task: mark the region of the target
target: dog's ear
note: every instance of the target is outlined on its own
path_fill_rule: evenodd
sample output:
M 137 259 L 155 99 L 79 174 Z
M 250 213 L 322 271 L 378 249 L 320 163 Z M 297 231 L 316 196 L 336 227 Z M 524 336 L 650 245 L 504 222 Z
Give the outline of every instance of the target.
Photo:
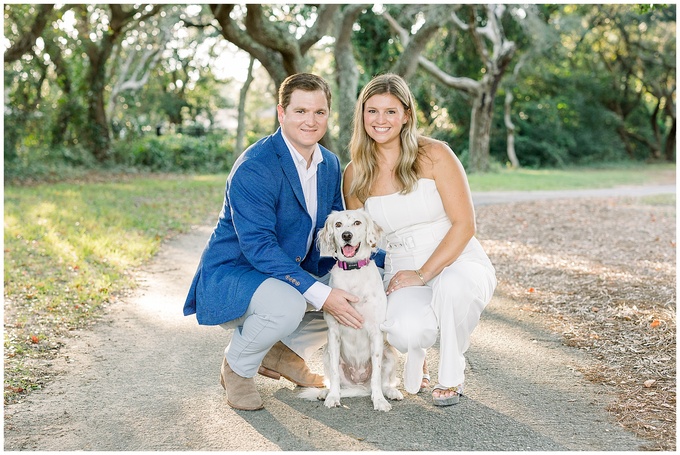
M 336 248 L 335 247 L 333 225 L 334 227 L 337 211 L 333 211 L 328 216 L 322 229 L 318 232 L 317 239 L 317 244 L 321 256 L 337 258 Z
M 373 219 L 369 216 L 367 212 L 364 212 L 366 221 L 366 238 L 372 249 L 376 249 L 382 235 L 383 231 L 381 227 L 373 221 Z

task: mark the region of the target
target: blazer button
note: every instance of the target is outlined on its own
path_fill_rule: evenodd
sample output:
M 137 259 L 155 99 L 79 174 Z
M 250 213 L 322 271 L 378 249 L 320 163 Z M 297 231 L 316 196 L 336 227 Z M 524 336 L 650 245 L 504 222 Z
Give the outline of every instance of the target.
M 297 263 L 301 262 L 302 258 L 301 260 L 301 257 L 297 256 L 299 257 L 296 257 L 296 262 L 299 262 Z

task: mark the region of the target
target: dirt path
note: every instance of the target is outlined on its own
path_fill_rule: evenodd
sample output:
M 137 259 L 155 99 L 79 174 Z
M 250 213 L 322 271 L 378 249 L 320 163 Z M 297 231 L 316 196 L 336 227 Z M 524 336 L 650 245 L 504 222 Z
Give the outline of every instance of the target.
M 197 326 L 195 319 L 181 316 L 185 294 L 211 227 L 202 226 L 167 243 L 140 276 L 142 286 L 128 302 L 115 305 L 93 330 L 80 332 L 54 361 L 54 368 L 62 373 L 43 390 L 30 395 L 24 402 L 5 407 L 4 450 L 127 450 L 190 450 L 194 451 L 233 450 L 362 450 L 513 451 L 536 450 L 638 450 L 645 443 L 616 424 L 604 409 L 611 399 L 603 387 L 587 382 L 575 367 L 590 362 L 581 351 L 563 346 L 560 337 L 547 330 L 540 314 L 521 312 L 515 303 L 496 295 L 483 316 L 468 352 L 467 397 L 454 407 L 435 408 L 429 404 L 427 394 L 407 397 L 388 413 L 373 412 L 368 399 L 345 399 L 344 407 L 328 410 L 321 404 L 297 399 L 291 382 L 256 378 L 265 402 L 265 411 L 253 412 L 235 411 L 228 407 L 218 379 L 222 353 L 229 334 L 221 328 Z M 432 349 L 427 360 L 437 370 L 437 351 Z M 312 368 L 321 372 L 320 355 L 312 361 Z

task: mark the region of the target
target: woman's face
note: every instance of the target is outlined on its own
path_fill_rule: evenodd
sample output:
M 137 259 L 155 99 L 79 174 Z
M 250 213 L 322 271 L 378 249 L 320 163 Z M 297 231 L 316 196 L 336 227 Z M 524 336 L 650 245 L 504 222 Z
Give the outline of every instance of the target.
M 388 94 L 380 94 L 368 98 L 364 105 L 363 117 L 364 123 L 364 127 L 368 135 L 378 144 L 385 145 L 400 141 L 400 135 L 403 125 L 407 123 L 408 119 L 408 115 L 403 105 L 394 95 Z

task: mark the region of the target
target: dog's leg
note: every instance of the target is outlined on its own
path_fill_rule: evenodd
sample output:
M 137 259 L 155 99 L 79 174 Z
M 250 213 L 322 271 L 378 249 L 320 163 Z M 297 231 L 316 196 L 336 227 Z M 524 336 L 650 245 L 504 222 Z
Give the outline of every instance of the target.
M 371 384 L 371 398 L 374 405 L 374 410 L 385 411 L 389 411 L 392 406 L 384 397 L 382 387 L 382 371 L 383 349 L 384 344 L 383 339 L 383 334 L 377 326 L 375 330 L 369 331 L 370 335 L 372 369 Z
M 340 406 L 340 329 L 339 324 L 332 316 L 328 315 L 326 319 L 328 327 L 328 343 L 326 353 L 327 376 L 329 381 L 329 389 L 324 402 L 325 406 L 329 408 Z
M 398 355 L 395 348 L 385 342 L 384 345 L 384 349 L 382 379 L 382 389 L 385 396 L 392 400 L 403 400 L 403 395 L 397 388 L 397 379 L 396 375 L 397 373 Z

